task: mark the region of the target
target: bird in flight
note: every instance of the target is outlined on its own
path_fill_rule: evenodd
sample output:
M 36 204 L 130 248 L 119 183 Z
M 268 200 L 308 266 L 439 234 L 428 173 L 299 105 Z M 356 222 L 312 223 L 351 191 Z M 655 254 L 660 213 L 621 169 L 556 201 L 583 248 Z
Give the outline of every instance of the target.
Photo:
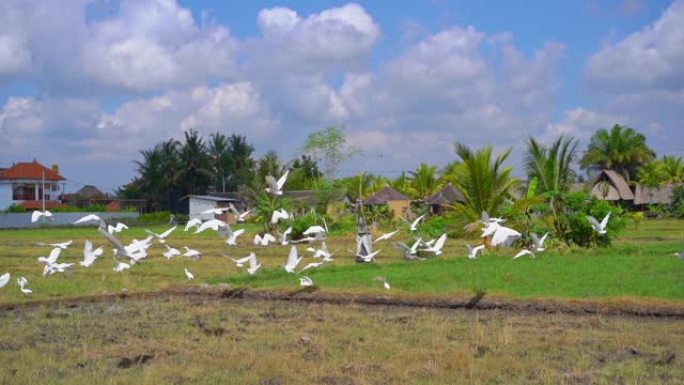
M 421 251 L 431 252 L 438 256 L 442 254 L 442 249 L 445 243 L 447 237 L 447 233 L 443 233 L 432 246 L 429 247 L 424 249 L 421 249 Z
M 412 231 L 416 231 L 420 222 L 427 214 L 423 214 L 417 218 L 412 222 L 409 222 L 406 218 L 402 217 L 400 218 L 409 225 L 409 230 Z
M 469 251 L 468 256 L 469 259 L 476 259 L 478 252 L 484 250 L 485 246 L 486 245 L 479 245 L 475 247 L 473 247 L 467 243 L 465 243 L 465 244 Z
M 388 290 L 391 288 L 389 283 L 388 282 L 385 277 L 381 276 L 378 276 L 374 278 L 375 281 L 379 281 L 379 282 L 383 283 L 384 288 Z
M 268 187 L 264 190 L 273 195 L 283 195 L 282 189 L 287 179 L 289 173 L 289 169 L 276 181 L 274 177 L 270 175 L 266 176 L 265 180 Z
M 605 235 L 607 232 L 606 227 L 608 223 L 611 213 L 610 211 L 603 219 L 599 224 L 598 220 L 592 216 L 588 215 L 587 219 L 591 225 L 594 231 L 601 235 Z
M 37 210 L 32 212 L 31 219 L 31 223 L 36 223 L 39 219 L 44 218 L 48 220 L 53 221 L 54 220 L 53 216 L 51 212 L 47 210 L 41 211 L 37 211 Z
M 295 269 L 302 259 L 302 257 L 299 257 L 298 254 L 296 246 L 292 246 L 286 263 L 284 266 L 285 271 L 289 273 L 294 273 Z
M 384 233 L 373 241 L 373 243 L 375 243 L 383 240 L 387 240 L 389 239 L 399 231 L 400 230 L 396 230 L 388 233 Z
M 526 255 L 530 256 L 532 258 L 536 257 L 535 256 L 535 254 L 533 252 L 528 249 L 523 249 L 512 258 L 515 259 L 516 259 Z
M 547 231 L 541 238 L 538 237 L 536 233 L 533 232 L 529 234 L 534 244 L 534 250 L 537 252 L 541 252 L 545 250 L 544 246 L 543 245 L 549 234 Z

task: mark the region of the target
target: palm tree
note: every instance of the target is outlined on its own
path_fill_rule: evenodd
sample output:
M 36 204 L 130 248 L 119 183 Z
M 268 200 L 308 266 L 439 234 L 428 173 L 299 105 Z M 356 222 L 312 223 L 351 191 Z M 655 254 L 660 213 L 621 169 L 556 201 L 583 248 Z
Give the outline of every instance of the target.
M 215 176 L 211 164 L 211 160 L 208 154 L 202 137 L 195 130 L 189 130 L 184 133 L 185 137 L 185 141 L 182 145 L 179 151 L 179 166 L 174 176 L 174 180 L 182 189 L 184 193 L 189 194 L 205 193 Z
M 418 194 L 412 185 L 412 181 L 410 177 L 405 173 L 407 172 L 402 172 L 399 176 L 390 182 L 390 185 L 397 190 L 407 196 L 414 198 L 418 198 Z
M 659 186 L 663 183 L 666 176 L 662 162 L 657 160 L 653 160 L 643 165 L 637 170 L 636 177 L 637 182 L 645 186 L 650 188 L 654 188 Z
M 510 153 L 510 148 L 500 155 L 493 159 L 491 146 L 486 146 L 474 152 L 463 144 L 455 142 L 455 151 L 460 158 L 464 169 L 462 178 L 456 181 L 454 187 L 458 189 L 465 199 L 465 203 L 456 203 L 455 208 L 471 221 L 476 221 L 484 210 L 492 215 L 496 215 L 500 207 L 509 196 L 512 189 L 518 181 L 510 176 L 513 167 L 503 165 Z
M 636 175 L 636 171 L 639 167 L 655 158 L 655 153 L 647 146 L 645 136 L 634 129 L 616 124 L 610 130 L 604 129 L 598 130 L 592 137 L 587 150 L 580 161 L 581 168 L 594 171 L 604 169 L 611 169 L 621 174 L 629 181 Z
M 231 159 L 230 174 L 231 176 L 228 181 L 227 188 L 231 191 L 235 191 L 241 186 L 245 186 L 250 184 L 254 176 L 253 171 L 255 163 L 252 157 L 254 150 L 253 146 L 247 143 L 246 137 L 233 134 L 228 139 L 228 151 L 230 154 Z
M 680 183 L 684 182 L 684 162 L 682 161 L 682 157 L 667 156 L 663 156 L 660 162 L 662 166 L 662 171 L 664 175 L 664 183 Z
M 148 200 L 152 210 L 156 210 L 160 209 L 161 203 L 162 187 L 165 182 L 166 175 L 163 170 L 163 159 L 158 147 L 153 148 L 155 149 L 141 151 L 142 161 L 136 160 L 137 170 L 139 175 L 135 181 L 136 186 L 144 198 Z
M 275 151 L 268 151 L 257 160 L 256 165 L 255 179 L 253 181 L 254 184 L 259 187 L 265 185 L 265 177 L 270 175 L 277 179 L 284 173 L 284 168 L 278 155 Z
M 230 152 L 229 151 L 229 147 L 228 138 L 224 135 L 220 133 L 215 133 L 210 136 L 208 151 L 211 161 L 212 167 L 217 176 L 214 186 L 214 190 L 225 192 L 226 190 L 226 180 L 230 174 L 232 161 Z
M 421 162 L 416 171 L 409 172 L 411 175 L 410 179 L 412 188 L 416 191 L 418 198 L 424 198 L 436 192 L 439 187 L 437 175 L 437 166 L 431 166 Z

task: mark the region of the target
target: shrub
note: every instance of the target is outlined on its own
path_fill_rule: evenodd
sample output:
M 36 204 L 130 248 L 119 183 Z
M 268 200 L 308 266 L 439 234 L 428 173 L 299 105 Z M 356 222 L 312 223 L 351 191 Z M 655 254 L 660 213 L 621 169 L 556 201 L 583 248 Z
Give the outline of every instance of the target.
M 3 211 L 6 213 L 23 213 L 27 211 L 21 206 L 16 204 L 12 204 L 5 210 Z
M 437 237 L 446 232 L 447 236 L 453 238 L 462 236 L 463 232 L 464 220 L 462 220 L 462 216 L 458 216 L 454 213 L 447 213 L 440 215 L 435 215 L 431 216 L 420 225 L 419 230 L 421 234 L 430 237 Z
M 565 233 L 559 235 L 567 243 L 585 247 L 596 246 L 609 246 L 614 238 L 621 233 L 625 226 L 625 221 L 623 217 L 623 209 L 619 206 L 610 204 L 584 192 L 568 193 L 565 204 L 564 211 L 561 215 L 560 220 L 564 222 Z M 587 215 L 591 215 L 601 222 L 601 219 L 610 212 L 611 216 L 607 226 L 607 234 L 603 235 L 598 235 L 592 228 L 587 219 Z
M 355 233 L 357 229 L 356 218 L 355 214 L 346 214 L 341 216 L 331 223 L 329 221 L 329 228 L 330 234 L 335 235 L 342 235 L 346 234 Z

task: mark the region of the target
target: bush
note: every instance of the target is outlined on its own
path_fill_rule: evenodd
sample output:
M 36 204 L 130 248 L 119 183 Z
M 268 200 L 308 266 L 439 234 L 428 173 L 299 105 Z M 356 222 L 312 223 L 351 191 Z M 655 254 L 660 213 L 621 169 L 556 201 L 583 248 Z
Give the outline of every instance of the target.
M 5 210 L 2 212 L 9 213 L 23 213 L 27 211 L 21 206 L 16 204 L 12 204 Z
M 623 209 L 619 206 L 613 205 L 606 201 L 601 200 L 584 192 L 568 193 L 563 213 L 560 220 L 564 222 L 564 228 L 568 229 L 565 233 L 560 235 L 568 244 L 573 244 L 584 247 L 599 246 L 609 246 L 614 238 L 621 233 L 625 226 L 625 221 L 623 217 Z M 591 215 L 600 221 L 610 212 L 611 216 L 608 222 L 606 235 L 598 235 L 593 229 L 587 219 L 587 215 Z
M 356 215 L 352 214 L 346 214 L 341 216 L 330 224 L 329 227 L 330 234 L 335 235 L 343 235 L 353 233 L 355 233 L 357 229 Z
M 136 219 L 131 221 L 133 223 L 137 225 L 150 225 L 165 224 L 169 223 L 171 213 L 167 211 L 159 211 L 155 212 L 142 214 Z
M 463 236 L 463 231 L 464 221 L 458 216 L 453 213 L 447 213 L 442 215 L 435 215 L 431 216 L 420 225 L 419 230 L 421 234 L 431 237 L 437 237 L 444 233 L 451 238 Z
M 290 239 L 298 239 L 304 237 L 303 232 L 307 230 L 310 227 L 318 224 L 319 217 L 312 211 L 308 211 L 306 214 L 298 216 L 295 218 L 289 220 L 288 225 L 293 227 L 292 233 L 290 235 Z

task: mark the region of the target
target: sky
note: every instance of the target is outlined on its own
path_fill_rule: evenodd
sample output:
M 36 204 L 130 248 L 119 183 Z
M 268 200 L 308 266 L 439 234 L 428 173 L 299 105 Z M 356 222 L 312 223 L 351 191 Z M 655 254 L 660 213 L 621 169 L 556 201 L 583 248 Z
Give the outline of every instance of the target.
M 0 167 L 35 159 L 46 165 L 58 164 L 67 181 L 66 191 L 74 191 L 89 183 L 109 192 L 131 181 L 141 152 L 168 138 L 182 138 L 185 130 L 194 129 L 205 135 L 215 132 L 245 135 L 259 155 L 274 149 L 285 161 L 295 156 L 309 132 L 332 126 L 342 126 L 349 142 L 363 153 L 342 166 L 340 177 L 364 171 L 394 177 L 424 162 L 440 166 L 457 159 L 452 145 L 456 140 L 473 147 L 489 145 L 499 152 L 511 147 L 510 163 L 520 176 L 526 140 L 531 136 L 547 144 L 563 134 L 577 138 L 583 151 L 595 130 L 621 123 L 645 133 L 649 145 L 659 154 L 684 155 L 684 1 L 608 0 L 515 1 L 503 0 L 328 1 L 111 0 L 0 0 Z

